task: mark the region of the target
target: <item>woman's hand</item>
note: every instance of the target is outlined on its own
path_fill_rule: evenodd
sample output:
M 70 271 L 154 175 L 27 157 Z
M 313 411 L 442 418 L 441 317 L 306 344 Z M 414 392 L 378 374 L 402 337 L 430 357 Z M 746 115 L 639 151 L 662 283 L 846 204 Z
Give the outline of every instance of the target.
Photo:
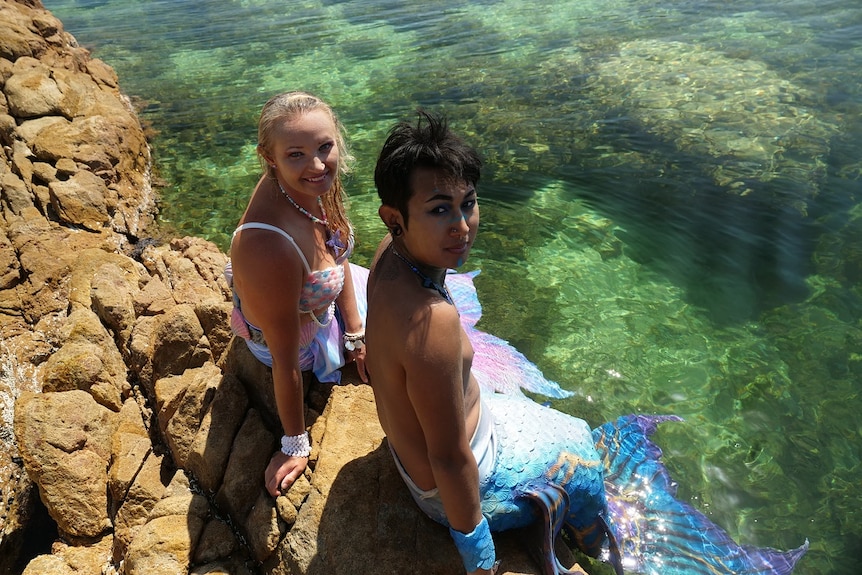
M 366 351 L 365 346 L 346 352 L 346 354 L 350 359 L 350 360 L 355 362 L 357 371 L 360 378 L 363 383 L 368 383 L 369 378 L 366 370 L 365 363 Z
M 276 497 L 286 492 L 306 469 L 308 461 L 308 457 L 290 457 L 285 455 L 279 450 L 274 453 L 265 471 L 265 487 L 271 496 Z

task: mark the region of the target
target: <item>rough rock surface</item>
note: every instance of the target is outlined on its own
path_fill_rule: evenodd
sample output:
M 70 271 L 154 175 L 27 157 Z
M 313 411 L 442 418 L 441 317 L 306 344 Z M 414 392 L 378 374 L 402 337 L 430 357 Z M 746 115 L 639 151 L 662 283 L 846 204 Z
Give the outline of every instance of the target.
M 262 488 L 263 471 L 279 435 L 270 374 L 229 331 L 230 296 L 222 274 L 227 257 L 213 244 L 197 238 L 154 239 L 149 147 L 139 122 L 109 65 L 90 57 L 37 0 L 0 0 L 0 191 L 0 573 L 52 574 L 219 574 L 462 573 L 462 567 L 446 530 L 423 516 L 413 504 L 394 467 L 377 421 L 371 390 L 346 369 L 344 385 L 332 387 L 307 380 L 306 408 L 313 446 L 309 469 L 288 493 L 273 500 Z M 538 573 L 521 544 L 522 532 L 500 535 L 497 547 L 507 573 Z

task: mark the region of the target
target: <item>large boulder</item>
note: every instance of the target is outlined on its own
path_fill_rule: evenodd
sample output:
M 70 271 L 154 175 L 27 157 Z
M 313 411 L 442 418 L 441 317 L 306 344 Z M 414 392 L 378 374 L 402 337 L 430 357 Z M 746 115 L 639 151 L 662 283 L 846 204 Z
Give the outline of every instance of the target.
M 60 530 L 74 537 L 93 538 L 101 536 L 109 530 L 107 487 L 107 472 L 110 454 L 109 445 L 115 422 L 114 413 L 98 404 L 90 393 L 80 390 L 51 393 L 23 393 L 16 403 L 14 429 L 25 468 L 30 477 L 39 488 L 41 499 L 57 523 Z

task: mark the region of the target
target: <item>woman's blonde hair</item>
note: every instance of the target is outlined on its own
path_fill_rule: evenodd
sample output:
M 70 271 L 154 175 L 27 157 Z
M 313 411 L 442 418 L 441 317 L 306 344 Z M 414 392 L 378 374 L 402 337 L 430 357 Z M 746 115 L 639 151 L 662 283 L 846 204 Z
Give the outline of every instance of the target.
M 339 154 L 338 166 L 331 191 L 321 198 L 328 218 L 330 228 L 334 231 L 341 231 L 343 240 L 346 242 L 351 230 L 346 211 L 347 200 L 341 177 L 349 173 L 353 158 L 346 146 L 343 127 L 331 107 L 317 96 L 301 91 L 291 91 L 279 94 L 270 99 L 263 107 L 258 124 L 258 143 L 257 152 L 263 169 L 268 177 L 275 179 L 275 171 L 266 160 L 264 153 L 271 155 L 276 131 L 283 121 L 293 119 L 314 110 L 321 110 L 329 116 L 336 128 L 336 144 Z

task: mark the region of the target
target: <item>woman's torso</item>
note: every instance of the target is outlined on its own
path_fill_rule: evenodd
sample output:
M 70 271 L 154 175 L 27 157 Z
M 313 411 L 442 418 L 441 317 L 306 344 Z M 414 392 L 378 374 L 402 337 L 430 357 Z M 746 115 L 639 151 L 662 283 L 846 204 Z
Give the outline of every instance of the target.
M 295 211 L 262 178 L 232 238 L 231 255 L 232 262 L 242 250 L 235 248 L 237 243 L 242 241 L 261 242 L 280 242 L 279 249 L 266 265 L 283 266 L 291 262 L 300 262 L 302 271 L 302 283 L 297 308 L 300 313 L 300 322 L 304 324 L 326 315 L 343 288 L 344 280 L 344 264 L 352 248 L 352 233 L 342 249 L 334 248 L 335 242 L 326 243 L 330 237 L 324 227 L 307 221 L 303 215 Z M 238 267 L 234 261 L 234 284 L 238 299 L 242 303 L 245 277 L 236 273 Z M 250 325 L 259 325 L 261 318 L 255 317 L 261 312 L 256 309 L 243 309 L 243 314 Z M 243 231 L 254 230 L 254 236 L 243 237 Z

